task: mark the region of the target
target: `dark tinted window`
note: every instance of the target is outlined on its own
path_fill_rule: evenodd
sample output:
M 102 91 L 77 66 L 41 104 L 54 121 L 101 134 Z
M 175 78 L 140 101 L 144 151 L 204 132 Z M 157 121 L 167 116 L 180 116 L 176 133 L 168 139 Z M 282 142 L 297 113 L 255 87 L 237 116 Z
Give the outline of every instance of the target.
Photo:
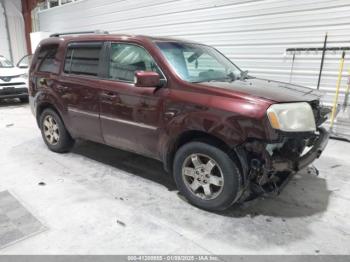
M 56 73 L 57 75 L 59 68 L 58 64 L 55 58 L 58 49 L 58 45 L 46 45 L 41 48 L 38 55 L 37 62 L 39 65 L 38 67 L 38 71 L 45 72 Z
M 97 76 L 98 74 L 99 60 L 100 54 L 102 47 L 102 43 L 85 43 L 81 44 L 73 44 L 68 47 L 66 54 L 64 68 L 64 72 L 72 74 L 84 75 Z
M 111 47 L 111 51 L 109 67 L 109 78 L 112 79 L 124 81 L 133 82 L 134 80 L 135 71 L 154 71 L 158 73 L 162 76 L 160 71 L 154 60 L 145 49 L 136 45 L 128 44 L 122 44 L 112 43 Z

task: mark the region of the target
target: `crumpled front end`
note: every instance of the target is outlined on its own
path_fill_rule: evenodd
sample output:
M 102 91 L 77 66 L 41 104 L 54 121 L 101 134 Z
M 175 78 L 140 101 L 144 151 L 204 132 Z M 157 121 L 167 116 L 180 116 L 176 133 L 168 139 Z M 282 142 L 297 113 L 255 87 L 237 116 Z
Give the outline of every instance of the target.
M 246 154 L 246 161 L 248 168 L 245 181 L 244 190 L 241 199 L 253 198 L 255 196 L 267 193 L 279 193 L 295 173 L 308 166 L 321 155 L 327 145 L 329 138 L 329 134 L 325 128 L 321 127 L 322 123 L 326 120 L 330 110 L 321 107 L 316 102 L 313 106 L 311 103 L 317 126 L 317 131 L 315 132 L 294 133 L 290 132 L 280 132 L 278 141 L 265 141 L 255 140 L 247 141 L 242 147 Z

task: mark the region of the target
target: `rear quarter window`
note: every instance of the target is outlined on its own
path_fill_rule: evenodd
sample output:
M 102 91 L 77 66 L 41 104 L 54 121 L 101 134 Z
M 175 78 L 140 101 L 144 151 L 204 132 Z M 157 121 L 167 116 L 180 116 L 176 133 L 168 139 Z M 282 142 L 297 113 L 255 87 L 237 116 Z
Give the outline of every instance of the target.
M 95 43 L 78 43 L 70 44 L 67 49 L 66 52 L 64 66 L 64 72 L 68 74 L 83 75 L 92 76 L 96 76 L 98 75 L 100 59 L 100 55 L 102 47 L 102 43 L 99 42 Z
M 42 72 L 47 72 L 51 73 L 58 74 L 59 70 L 59 64 L 56 59 L 56 55 L 58 48 L 58 44 L 53 44 L 55 45 L 45 45 L 40 48 L 38 55 L 36 65 L 37 63 L 37 71 Z

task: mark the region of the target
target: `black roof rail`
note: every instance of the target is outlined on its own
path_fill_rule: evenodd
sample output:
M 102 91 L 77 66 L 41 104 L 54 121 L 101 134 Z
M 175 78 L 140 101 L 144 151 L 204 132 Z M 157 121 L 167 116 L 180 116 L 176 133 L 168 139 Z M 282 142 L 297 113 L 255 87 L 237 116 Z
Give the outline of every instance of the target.
M 92 31 L 82 31 L 72 32 L 56 33 L 50 35 L 50 37 L 58 37 L 64 35 L 68 35 L 85 34 L 109 34 L 109 32 L 107 31 L 99 30 L 96 30 Z

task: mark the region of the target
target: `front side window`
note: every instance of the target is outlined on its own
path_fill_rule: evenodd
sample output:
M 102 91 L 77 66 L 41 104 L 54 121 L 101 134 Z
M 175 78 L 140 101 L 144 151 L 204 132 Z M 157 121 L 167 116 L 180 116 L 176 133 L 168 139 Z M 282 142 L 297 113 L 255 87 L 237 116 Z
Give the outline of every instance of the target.
M 58 45 L 54 44 L 56 45 L 48 45 L 41 47 L 41 48 L 38 55 L 37 62 L 39 66 L 38 67 L 38 71 L 43 72 L 55 73 L 57 74 L 59 70 L 59 67 L 57 62 L 55 59 L 56 54 L 58 49 Z
M 70 74 L 96 76 L 98 75 L 99 67 L 100 54 L 102 47 L 102 43 L 80 43 L 78 44 L 73 44 L 69 45 L 66 53 L 64 67 L 64 72 Z
M 162 78 L 162 75 L 159 69 L 154 60 L 145 49 L 137 45 L 117 43 L 112 43 L 111 48 L 109 64 L 109 79 L 130 82 L 134 82 L 135 71 L 153 71 L 158 73 Z
M 0 56 L 0 68 L 9 68 L 13 67 L 13 65 L 9 60 L 2 56 Z
M 239 78 L 242 71 L 218 51 L 211 47 L 199 44 L 175 42 L 156 42 L 157 45 L 169 63 L 177 74 L 184 80 L 190 82 L 220 81 L 231 81 Z

